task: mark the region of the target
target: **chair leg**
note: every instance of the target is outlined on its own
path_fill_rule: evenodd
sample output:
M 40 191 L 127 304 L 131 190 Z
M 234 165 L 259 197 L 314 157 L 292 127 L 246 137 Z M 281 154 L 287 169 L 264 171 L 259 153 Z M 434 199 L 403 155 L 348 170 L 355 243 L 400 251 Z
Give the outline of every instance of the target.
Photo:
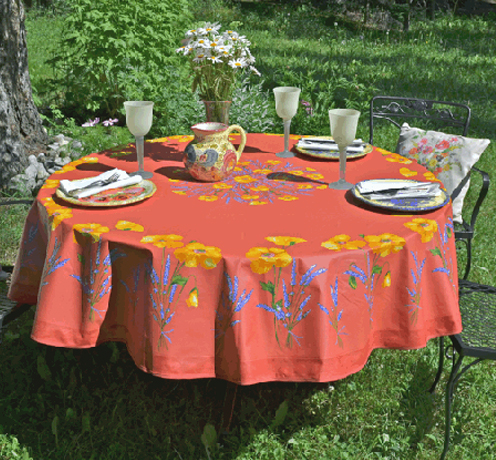
M 437 373 L 435 377 L 435 379 L 432 385 L 429 390 L 430 393 L 433 394 L 442 374 L 444 363 L 444 358 L 445 354 L 444 349 L 444 337 L 440 337 L 439 340 L 439 363 Z
M 227 381 L 226 384 L 226 392 L 224 398 L 222 419 L 221 422 L 221 428 L 220 430 L 221 434 L 225 434 L 229 433 L 231 423 L 234 412 L 234 409 L 236 398 L 238 386 L 237 384 Z
M 458 372 L 462 363 L 463 357 L 461 354 L 455 362 L 455 354 L 453 357 L 453 365 L 451 373 L 448 381 L 446 390 L 445 409 L 445 435 L 444 446 L 442 454 L 440 460 L 444 460 L 446 456 L 449 449 L 450 436 L 451 422 L 451 410 L 453 398 L 454 388 L 459 376 Z

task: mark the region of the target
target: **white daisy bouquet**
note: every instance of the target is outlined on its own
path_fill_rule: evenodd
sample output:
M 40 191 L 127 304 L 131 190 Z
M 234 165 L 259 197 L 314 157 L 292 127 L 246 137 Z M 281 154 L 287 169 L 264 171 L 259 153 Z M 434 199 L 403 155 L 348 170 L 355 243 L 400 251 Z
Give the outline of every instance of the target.
M 201 99 L 205 101 L 226 101 L 231 100 L 236 82 L 237 74 L 244 69 L 260 76 L 258 70 L 253 66 L 255 59 L 252 55 L 249 48 L 251 44 L 246 38 L 231 30 L 220 32 L 221 25 L 217 23 L 205 23 L 204 27 L 187 31 L 186 36 L 185 45 L 175 51 L 191 58 L 190 59 L 194 77 L 193 86 L 193 91 L 198 90 Z

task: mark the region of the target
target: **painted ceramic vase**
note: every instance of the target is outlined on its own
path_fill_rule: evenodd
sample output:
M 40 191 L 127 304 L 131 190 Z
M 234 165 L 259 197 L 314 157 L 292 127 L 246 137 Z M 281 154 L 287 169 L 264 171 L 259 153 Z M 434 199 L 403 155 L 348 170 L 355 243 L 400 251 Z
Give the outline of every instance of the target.
M 240 126 L 236 125 L 227 126 L 226 124 L 214 122 L 205 122 L 194 125 L 191 128 L 195 136 L 194 140 L 187 145 L 184 156 L 184 164 L 191 175 L 197 180 L 210 182 L 221 181 L 230 175 L 236 166 L 241 156 L 241 154 L 246 144 L 246 133 Z M 229 140 L 229 134 L 235 131 L 239 132 L 241 136 L 241 142 L 237 150 L 235 148 Z

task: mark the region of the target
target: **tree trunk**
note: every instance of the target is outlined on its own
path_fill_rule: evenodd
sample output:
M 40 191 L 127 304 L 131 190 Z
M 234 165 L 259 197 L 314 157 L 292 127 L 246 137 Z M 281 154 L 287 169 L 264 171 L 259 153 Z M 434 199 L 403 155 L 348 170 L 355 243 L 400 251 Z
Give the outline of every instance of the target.
M 48 142 L 48 137 L 42 126 L 41 119 L 33 101 L 28 66 L 24 10 L 22 0 L 0 0 L 0 189 L 4 188 L 13 176 L 23 172 L 28 163 L 28 156 L 32 153 L 36 154 L 44 150 Z

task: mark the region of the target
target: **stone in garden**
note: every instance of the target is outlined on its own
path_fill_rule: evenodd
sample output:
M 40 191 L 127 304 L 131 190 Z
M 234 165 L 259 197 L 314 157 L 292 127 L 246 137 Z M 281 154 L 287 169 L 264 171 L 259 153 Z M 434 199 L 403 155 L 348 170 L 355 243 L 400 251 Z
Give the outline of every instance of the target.
M 76 150 L 81 150 L 83 149 L 83 145 L 81 141 L 76 140 L 72 142 L 72 148 Z

